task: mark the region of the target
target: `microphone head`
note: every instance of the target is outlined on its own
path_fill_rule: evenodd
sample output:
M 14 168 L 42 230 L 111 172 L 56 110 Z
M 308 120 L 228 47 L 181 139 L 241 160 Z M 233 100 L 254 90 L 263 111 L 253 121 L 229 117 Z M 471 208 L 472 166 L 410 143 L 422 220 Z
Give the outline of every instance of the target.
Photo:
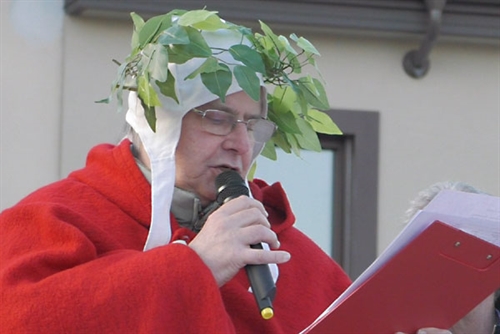
M 249 196 L 249 191 L 243 179 L 236 171 L 232 170 L 227 170 L 218 175 L 215 180 L 215 184 L 217 191 L 217 202 L 221 205 L 230 200 L 234 198 L 238 197 L 242 195 Z

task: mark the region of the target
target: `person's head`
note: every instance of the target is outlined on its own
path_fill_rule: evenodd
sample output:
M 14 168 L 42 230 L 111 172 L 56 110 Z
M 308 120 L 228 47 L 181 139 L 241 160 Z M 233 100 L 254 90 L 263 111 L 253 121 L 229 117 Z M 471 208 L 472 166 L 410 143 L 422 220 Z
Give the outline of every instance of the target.
M 341 133 L 328 116 L 318 110 L 329 108 L 324 87 L 320 81 L 303 72 L 302 68 L 308 64 L 315 65 L 314 57 L 320 54 L 306 39 L 293 34 L 289 37 L 296 43 L 296 50 L 285 36 L 276 36 L 269 27 L 261 22 L 262 33 L 253 33 L 251 29 L 222 20 L 215 12 L 204 10 L 185 11 L 175 10 L 145 21 L 136 14 L 132 14 L 135 28 L 132 40 L 132 52 L 120 66 L 117 77 L 112 86 L 112 95 L 116 93 L 120 107 L 122 91 L 129 90 L 127 122 L 132 128 L 134 143 L 139 151 L 139 157 L 151 170 L 152 198 L 152 236 L 156 220 L 167 226 L 174 185 L 197 195 L 204 205 L 215 199 L 215 176 L 225 169 L 236 169 L 245 179 L 255 158 L 263 151 L 271 158 L 276 155 L 275 144 L 289 152 L 298 153 L 302 148 L 322 150 L 316 132 L 335 134 Z M 266 121 L 255 121 L 267 117 L 279 126 Z M 274 86 L 274 90 L 267 91 L 268 86 Z M 270 138 L 276 128 L 276 135 Z
M 268 141 L 275 131 L 275 124 L 267 119 L 266 89 L 261 88 L 261 100 L 256 101 L 251 98 L 243 91 L 238 91 L 227 96 L 225 102 L 217 99 L 192 109 L 182 118 L 181 132 L 175 153 L 175 185 L 179 188 L 189 191 L 196 195 L 204 206 L 215 199 L 215 177 L 223 171 L 229 169 L 236 170 L 243 178 L 247 175 L 252 164 L 259 153 L 264 143 Z M 150 162 L 147 154 L 138 136 L 134 132 L 133 137 L 133 144 L 139 158 L 146 167 L 150 168 Z
M 411 200 L 410 205 L 405 214 L 406 221 L 409 221 L 418 211 L 422 209 L 429 204 L 436 195 L 443 190 L 452 190 L 473 193 L 485 193 L 471 185 L 464 182 L 456 181 L 458 182 L 450 181 L 442 181 L 434 184 L 425 189 L 421 190 L 413 200 Z
M 247 175 L 254 160 L 263 145 L 274 134 L 275 124 L 265 119 L 266 115 L 265 98 L 260 101 L 255 101 L 242 91 L 228 95 L 225 102 L 221 102 L 220 99 L 207 103 L 192 110 L 185 115 L 183 119 L 180 139 L 175 153 L 176 163 L 176 170 L 175 183 L 177 187 L 195 193 L 204 206 L 216 198 L 214 182 L 217 175 L 228 169 L 236 170 L 243 178 Z M 265 89 L 261 90 L 265 95 Z

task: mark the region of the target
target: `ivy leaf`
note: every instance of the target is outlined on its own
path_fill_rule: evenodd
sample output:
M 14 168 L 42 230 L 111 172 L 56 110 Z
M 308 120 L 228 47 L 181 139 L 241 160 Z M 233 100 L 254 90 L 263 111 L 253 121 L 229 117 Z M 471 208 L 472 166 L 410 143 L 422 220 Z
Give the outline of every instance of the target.
M 218 61 L 215 57 L 211 56 L 206 59 L 201 65 L 187 76 L 183 80 L 192 79 L 202 73 L 209 73 L 217 71 L 219 69 L 218 62 Z
M 311 125 L 301 118 L 297 119 L 297 124 L 301 131 L 301 134 L 296 134 L 295 137 L 302 148 L 318 152 L 322 150 L 320 141 L 316 133 L 313 129 Z
M 272 140 L 269 140 L 265 145 L 261 153 L 261 155 L 271 160 L 277 160 L 277 154 L 275 146 Z
M 284 132 L 278 129 L 272 138 L 272 141 L 285 152 L 287 153 L 291 153 L 291 146 L 288 141 Z
M 294 108 L 294 105 L 297 98 L 296 94 L 291 88 L 287 87 L 283 87 L 277 86 L 274 90 L 272 95 L 268 96 L 269 109 L 270 109 L 277 113 L 284 113 Z
M 202 30 L 209 31 L 215 31 L 220 29 L 224 29 L 229 27 L 229 25 L 218 17 L 217 15 L 212 15 L 208 17 L 203 21 L 198 22 L 192 24 L 192 27 Z
M 235 65 L 233 72 L 235 77 L 239 85 L 253 100 L 258 101 L 260 100 L 260 81 L 257 76 L 255 71 L 248 67 L 239 65 Z
M 212 52 L 202 35 L 198 30 L 190 27 L 186 27 L 186 31 L 188 35 L 190 42 L 189 44 L 181 45 L 172 45 L 169 49 L 169 57 L 170 61 L 181 64 L 192 58 L 197 57 L 206 58 L 212 55 Z
M 217 71 L 208 73 L 201 73 L 200 75 L 203 83 L 209 91 L 218 96 L 223 104 L 225 101 L 226 94 L 232 82 L 232 74 L 228 66 L 224 64 L 219 64 L 219 68 Z
M 174 25 L 169 28 L 165 30 L 159 35 L 158 39 L 158 43 L 166 46 L 172 44 L 189 44 L 190 40 L 187 32 L 185 28 L 178 25 Z
M 191 26 L 197 23 L 202 22 L 206 20 L 210 17 L 217 14 L 219 12 L 215 11 L 208 11 L 204 9 L 200 9 L 202 10 L 195 10 L 189 11 L 184 14 L 179 18 L 178 23 L 179 25 L 184 26 Z
M 136 49 L 139 45 L 139 31 L 141 30 L 145 23 L 143 19 L 138 15 L 134 12 L 130 14 L 133 21 L 134 27 L 133 33 L 132 36 L 131 45 L 132 49 Z
M 138 77 L 138 94 L 139 96 L 146 106 L 151 107 L 157 106 L 161 105 L 161 104 L 156 92 L 149 82 L 149 79 L 147 75 L 143 75 Z
M 161 44 L 155 44 L 155 46 L 148 69 L 150 74 L 153 79 L 163 82 L 167 80 L 168 72 L 168 52 L 166 48 Z
M 316 132 L 332 135 L 340 135 L 343 133 L 340 129 L 333 121 L 329 115 L 323 112 L 319 111 L 315 109 L 310 109 L 306 117 L 306 120 L 312 127 Z
M 232 55 L 234 59 L 241 62 L 245 65 L 257 72 L 265 73 L 265 67 L 262 58 L 259 53 L 250 47 L 246 45 L 242 44 L 238 44 L 230 47 L 229 50 L 230 54 Z
M 285 113 L 280 113 L 279 116 L 272 113 L 269 114 L 269 119 L 275 123 L 280 130 L 284 132 L 298 134 L 300 133 L 300 129 L 297 124 L 296 121 L 297 118 L 293 112 L 289 111 Z
M 168 71 L 167 80 L 163 82 L 155 81 L 155 82 L 159 89 L 161 93 L 162 94 L 173 99 L 178 103 L 179 103 L 179 101 L 176 94 L 175 86 L 175 82 L 176 82 L 175 78 L 170 71 L 169 69 Z
M 328 101 L 326 97 L 326 93 L 320 81 L 309 76 L 306 77 L 303 77 L 296 81 L 297 86 L 303 96 L 307 102 L 313 106 L 323 110 L 329 109 Z
M 143 26 L 139 32 L 139 37 L 138 39 L 140 48 L 142 48 L 147 44 L 153 41 L 154 37 L 156 36 L 158 32 L 166 29 L 171 26 L 171 15 L 159 15 L 161 16 L 156 16 L 148 20 Z
M 292 152 L 297 156 L 300 156 L 300 147 L 298 142 L 294 134 L 289 133 L 285 133 L 285 137 L 289 144 Z
M 261 29 L 270 40 L 271 41 L 265 43 L 269 43 L 272 48 L 278 48 L 279 52 L 280 51 L 284 50 L 278 46 L 281 46 L 281 42 L 279 40 L 277 35 L 275 34 L 274 33 L 268 25 L 263 22 L 259 20 Z
M 155 109 L 156 108 L 147 106 L 141 98 L 141 103 L 144 109 L 145 115 L 145 117 L 149 125 L 153 132 L 156 132 L 156 116 Z
M 293 74 L 294 73 L 301 73 L 301 65 L 298 59 L 298 54 L 295 49 L 291 46 L 287 38 L 281 35 L 277 38 L 280 42 L 282 47 L 291 66 Z
M 306 39 L 302 37 L 300 37 L 297 41 L 297 46 L 301 48 L 305 51 L 311 53 L 315 55 L 320 56 L 320 54 L 316 48 L 314 47 L 312 43 L 311 43 Z
M 254 179 L 255 174 L 257 167 L 257 161 L 255 160 L 252 165 L 248 172 L 247 177 L 248 180 L 251 181 Z

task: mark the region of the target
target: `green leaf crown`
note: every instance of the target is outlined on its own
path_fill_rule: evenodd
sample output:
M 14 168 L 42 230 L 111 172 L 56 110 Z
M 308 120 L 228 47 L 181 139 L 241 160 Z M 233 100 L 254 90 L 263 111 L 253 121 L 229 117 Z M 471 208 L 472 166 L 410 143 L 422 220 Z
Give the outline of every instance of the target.
M 190 11 L 175 10 L 163 15 L 153 17 L 146 21 L 135 13 L 131 13 L 134 26 L 132 41 L 132 52 L 123 63 L 119 64 L 118 74 L 112 85 L 112 90 L 109 98 L 97 102 L 109 102 L 113 94 L 117 95 L 118 109 L 123 109 L 123 90 L 137 91 L 145 111 L 145 115 L 149 125 L 155 132 L 156 126 L 155 106 L 160 106 L 161 102 L 152 84 L 154 82 L 162 94 L 173 99 L 178 103 L 175 87 L 176 83 L 175 78 L 168 69 L 168 63 L 182 64 L 193 58 L 206 58 L 202 65 L 183 80 L 188 80 L 199 75 L 205 87 L 223 101 L 234 77 L 241 88 L 256 101 L 260 99 L 260 82 L 256 73 L 261 73 L 265 83 L 273 85 L 274 89 L 271 93 L 268 87 L 268 118 L 277 124 L 277 130 L 271 139 L 266 144 L 262 152 L 265 157 L 276 160 L 276 145 L 288 153 L 294 152 L 299 157 L 301 149 L 321 151 L 321 146 L 317 133 L 334 134 L 341 134 L 340 130 L 327 114 L 321 111 L 330 108 L 322 81 L 307 75 L 301 75 L 304 66 L 311 64 L 319 75 L 314 56 L 319 56 L 319 52 L 307 39 L 291 34 L 289 39 L 281 35 L 277 35 L 263 22 L 259 20 L 262 33 L 253 33 L 251 29 L 222 20 L 216 12 L 203 9 Z M 201 31 L 214 31 L 219 29 L 237 30 L 250 41 L 251 45 L 238 44 L 231 46 L 228 50 L 212 49 L 206 42 Z M 233 71 L 217 56 L 222 52 L 230 52 L 233 58 L 242 63 L 233 67 Z M 290 40 L 294 42 L 295 48 L 291 44 Z

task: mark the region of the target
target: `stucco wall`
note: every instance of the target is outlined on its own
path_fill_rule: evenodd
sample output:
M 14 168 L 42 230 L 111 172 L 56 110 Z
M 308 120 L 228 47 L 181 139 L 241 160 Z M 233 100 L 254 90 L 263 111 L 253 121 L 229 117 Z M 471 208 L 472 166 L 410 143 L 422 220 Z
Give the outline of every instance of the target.
M 425 78 L 416 80 L 406 76 L 401 65 L 403 54 L 419 45 L 419 37 L 407 36 L 298 31 L 315 44 L 322 54 L 319 64 L 325 78 L 332 107 L 337 108 L 379 111 L 381 116 L 379 194 L 379 222 L 378 247 L 381 251 L 401 229 L 401 219 L 410 199 L 421 189 L 439 180 L 463 180 L 498 196 L 500 191 L 500 41 L 471 41 L 441 37 L 431 54 L 431 70 Z M 39 30 L 48 22 L 61 24 L 62 28 L 55 28 L 48 39 L 36 37 L 35 30 L 27 33 L 21 28 L 33 23 L 12 14 L 12 8 L 23 2 L 1 1 L 1 153 L 0 157 L 1 209 L 12 205 L 23 196 L 42 185 L 64 176 L 70 171 L 83 165 L 86 153 L 91 146 L 104 141 L 115 142 L 121 137 L 123 114 L 116 114 L 114 105 L 98 105 L 93 102 L 106 96 L 116 70 L 113 58 L 120 60 L 128 54 L 131 25 L 128 21 L 67 17 L 62 14 L 62 2 L 40 2 L 37 12 L 41 18 Z

